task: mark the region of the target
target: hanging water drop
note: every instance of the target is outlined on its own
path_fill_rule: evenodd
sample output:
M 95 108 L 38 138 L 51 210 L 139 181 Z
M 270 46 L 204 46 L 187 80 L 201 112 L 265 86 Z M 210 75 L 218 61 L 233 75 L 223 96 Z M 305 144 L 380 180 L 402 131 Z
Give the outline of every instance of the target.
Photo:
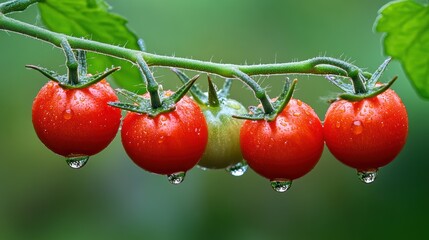
M 358 171 L 357 174 L 359 179 L 363 182 L 367 184 L 372 183 L 374 182 L 377 176 L 377 173 L 378 169 L 370 169 L 372 170 Z
M 234 176 L 238 177 L 243 175 L 247 170 L 248 169 L 248 165 L 244 160 L 238 163 L 227 167 L 226 170 L 228 172 L 233 176 Z
M 89 158 L 89 156 L 74 156 L 70 157 L 67 157 L 66 161 L 69 166 L 74 169 L 79 169 L 83 167 L 87 162 Z
M 183 182 L 184 178 L 185 178 L 186 172 L 177 172 L 179 173 L 175 173 L 167 175 L 168 181 L 172 184 L 177 185 Z
M 291 187 L 292 183 L 292 181 L 290 180 L 272 180 L 271 182 L 271 186 L 275 191 L 280 193 L 285 192 Z

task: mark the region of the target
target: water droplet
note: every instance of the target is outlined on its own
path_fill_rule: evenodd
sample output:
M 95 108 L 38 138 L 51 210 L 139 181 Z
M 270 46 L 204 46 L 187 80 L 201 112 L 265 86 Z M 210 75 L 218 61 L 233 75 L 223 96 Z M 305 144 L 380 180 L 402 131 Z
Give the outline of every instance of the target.
M 297 112 L 294 112 L 293 115 L 297 117 L 298 115 L 299 117 L 301 113 Z
M 228 172 L 233 176 L 234 176 L 238 177 L 243 175 L 247 170 L 248 169 L 248 165 L 244 160 L 238 163 L 227 167 L 226 170 Z
M 276 179 L 278 180 L 272 180 L 271 182 L 271 186 L 275 191 L 280 193 L 285 192 L 291 187 L 292 183 L 292 181 L 290 180 Z
M 374 182 L 377 176 L 377 173 L 378 169 L 369 169 L 371 170 L 359 171 L 357 172 L 358 178 L 363 182 L 367 184 Z
M 297 100 L 297 105 L 300 106 L 302 105 L 302 101 L 301 100 Z
M 336 128 L 340 128 L 341 126 L 341 122 L 339 121 L 337 121 L 335 126 Z
M 63 118 L 66 120 L 68 120 L 72 118 L 73 114 L 73 110 L 71 109 L 68 109 L 64 110 L 63 114 Z
M 74 169 L 79 169 L 83 167 L 87 162 L 89 158 L 89 156 L 70 156 L 72 157 L 67 157 L 66 161 L 69 166 Z
M 370 123 L 372 121 L 372 117 L 369 117 L 365 119 L 365 123 Z
M 161 115 L 160 118 L 159 118 L 161 122 L 164 122 L 168 119 L 163 115 Z
M 352 124 L 351 129 L 354 134 L 357 135 L 361 134 L 363 131 L 363 129 L 362 122 L 358 120 L 355 120 Z
M 164 135 L 163 137 L 162 135 L 158 141 L 159 144 L 163 143 L 164 139 Z
M 167 175 L 168 181 L 172 184 L 177 185 L 183 182 L 184 178 L 185 178 L 186 172 L 177 172 L 179 173 L 175 173 Z

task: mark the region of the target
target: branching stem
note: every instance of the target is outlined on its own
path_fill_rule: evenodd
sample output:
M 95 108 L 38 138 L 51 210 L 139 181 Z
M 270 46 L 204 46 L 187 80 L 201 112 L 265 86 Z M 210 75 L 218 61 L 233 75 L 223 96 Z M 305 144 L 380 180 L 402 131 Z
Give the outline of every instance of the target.
M 22 10 L 34 3 L 39 1 L 35 0 L 18 0 L 0 4 L 0 29 L 25 35 L 43 41 L 47 42 L 57 47 L 61 47 L 61 44 L 65 39 L 74 50 L 84 50 L 125 60 L 139 65 L 142 69 L 145 76 L 149 76 L 145 72 L 149 66 L 170 67 L 185 69 L 214 74 L 227 78 L 233 78 L 240 79 L 244 82 L 255 92 L 255 96 L 261 101 L 264 109 L 267 113 L 272 112 L 273 108 L 266 93 L 250 76 L 255 75 L 304 74 L 327 75 L 327 74 L 351 77 L 353 83 L 357 88 L 356 93 L 360 93 L 364 86 L 361 78 L 355 76 L 359 73 L 366 78 L 371 77 L 371 73 L 364 72 L 359 68 L 352 64 L 338 59 L 327 57 L 317 57 L 301 61 L 285 63 L 250 65 L 245 65 L 223 64 L 177 57 L 159 55 L 112 45 L 86 39 L 74 37 L 58 33 L 36 26 L 7 17 L 5 14 L 14 11 Z M 148 79 L 148 90 L 158 88 L 157 82 Z M 158 105 L 155 94 L 153 105 Z

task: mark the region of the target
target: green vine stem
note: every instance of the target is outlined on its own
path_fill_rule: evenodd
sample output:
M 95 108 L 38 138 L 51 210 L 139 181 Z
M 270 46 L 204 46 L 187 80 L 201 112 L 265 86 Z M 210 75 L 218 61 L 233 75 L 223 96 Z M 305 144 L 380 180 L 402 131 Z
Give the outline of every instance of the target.
M 237 68 L 234 72 L 234 77 L 236 77 L 240 79 L 245 83 L 254 91 L 255 95 L 260 101 L 263 107 L 265 113 L 268 114 L 272 113 L 274 110 L 269 98 L 264 89 L 258 84 L 248 75 L 244 73 L 238 69 Z
M 250 65 L 243 65 L 225 64 L 168 56 L 164 56 L 125 48 L 94 41 L 65 35 L 58 33 L 7 17 L 5 14 L 14 10 L 23 8 L 9 6 L 4 2 L 0 7 L 0 29 L 21 34 L 47 42 L 57 47 L 61 47 L 61 43 L 65 38 L 73 49 L 88 51 L 106 55 L 135 63 L 143 60 L 149 66 L 172 67 L 209 73 L 221 76 L 225 78 L 239 78 L 245 81 L 255 92 L 256 97 L 260 100 L 265 110 L 269 112 L 273 110 L 267 95 L 259 85 L 252 83 L 250 76 L 255 75 L 294 74 L 338 75 L 352 78 L 356 93 L 360 93 L 365 87 L 358 73 L 366 78 L 370 78 L 372 73 L 364 72 L 359 68 L 352 64 L 338 59 L 327 57 L 317 57 L 301 61 L 285 63 Z M 33 3 L 38 1 L 22 0 L 20 2 Z

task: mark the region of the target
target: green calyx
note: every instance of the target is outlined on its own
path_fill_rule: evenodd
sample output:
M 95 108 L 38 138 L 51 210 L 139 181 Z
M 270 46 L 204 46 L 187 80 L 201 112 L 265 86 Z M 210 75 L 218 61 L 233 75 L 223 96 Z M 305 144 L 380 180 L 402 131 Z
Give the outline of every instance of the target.
M 210 76 L 208 74 L 208 86 L 209 88 L 208 93 L 204 93 L 198 86 L 194 85 L 190 88 L 190 92 L 194 99 L 198 104 L 203 105 L 207 107 L 219 107 L 222 102 L 226 100 L 229 94 L 231 87 L 232 83 L 232 79 L 226 79 L 223 86 L 220 91 L 217 91 L 216 87 L 213 83 Z M 179 78 L 183 83 L 187 83 L 190 79 L 186 74 L 179 70 L 175 68 L 170 68 Z
M 111 74 L 116 71 L 120 70 L 120 67 L 117 67 L 109 69 L 104 72 L 93 75 L 89 75 L 83 76 L 81 75 L 77 78 L 79 79 L 78 83 L 74 84 L 70 84 L 68 80 L 69 80 L 69 76 L 68 74 L 64 75 L 61 75 L 54 71 L 48 70 L 48 69 L 37 66 L 31 65 L 26 65 L 27 68 L 36 70 L 38 71 L 51 80 L 58 82 L 61 87 L 65 89 L 80 89 L 85 88 L 98 82 L 104 79 Z
M 119 108 L 128 111 L 145 114 L 151 117 L 155 117 L 159 114 L 169 112 L 175 110 L 175 105 L 189 90 L 198 78 L 199 78 L 199 74 L 191 79 L 180 88 L 176 92 L 167 97 L 163 91 L 160 95 L 161 103 L 159 107 L 153 108 L 150 98 L 146 98 L 142 96 L 124 89 L 116 89 L 116 93 L 117 92 L 133 103 L 112 102 L 108 103 L 111 106 Z
M 249 107 L 251 113 L 247 114 L 233 115 L 232 117 L 239 119 L 260 120 L 273 121 L 283 110 L 292 97 L 297 81 L 296 79 L 291 81 L 287 78 L 284 88 L 283 93 L 271 104 L 274 110 L 267 114 L 264 109 L 253 106 Z M 220 91 L 216 91 L 215 87 L 212 82 L 209 76 L 208 77 L 209 92 L 206 95 L 201 89 L 194 85 L 190 91 L 194 99 L 201 105 L 208 107 L 219 107 L 222 102 L 227 100 L 232 83 L 232 79 L 226 79 L 224 85 Z M 172 71 L 175 72 L 181 81 L 186 83 L 190 79 L 183 72 L 172 67 Z
M 258 107 L 253 106 L 249 107 L 249 109 L 251 113 L 247 114 L 237 115 L 233 116 L 234 118 L 250 120 L 258 120 L 273 121 L 283 110 L 287 105 L 291 98 L 292 98 L 293 92 L 297 83 L 297 78 L 292 81 L 288 78 L 285 83 L 283 91 L 281 95 L 272 103 L 274 110 L 273 112 L 266 114 L 263 109 Z
M 396 76 L 390 81 L 388 83 L 382 84 L 378 81 L 381 77 L 387 66 L 391 60 L 391 58 L 389 58 L 384 61 L 374 73 L 370 76 L 359 71 L 351 77 L 345 77 L 333 75 L 327 75 L 326 78 L 332 83 L 344 91 L 344 93 L 340 94 L 337 99 L 343 99 L 349 101 L 359 101 L 365 99 L 374 97 L 382 93 L 391 87 L 391 85 L 395 82 L 397 78 Z
M 119 70 L 120 67 L 111 68 L 101 73 L 93 75 L 87 75 L 86 51 L 79 50 L 75 53 L 66 39 L 61 40 L 61 45 L 64 52 L 66 58 L 67 74 L 61 75 L 54 71 L 44 68 L 38 66 L 30 65 L 26 65 L 27 68 L 36 70 L 38 71 L 51 80 L 58 82 L 61 87 L 65 89 L 80 89 L 85 88 L 102 80 L 114 72 Z

